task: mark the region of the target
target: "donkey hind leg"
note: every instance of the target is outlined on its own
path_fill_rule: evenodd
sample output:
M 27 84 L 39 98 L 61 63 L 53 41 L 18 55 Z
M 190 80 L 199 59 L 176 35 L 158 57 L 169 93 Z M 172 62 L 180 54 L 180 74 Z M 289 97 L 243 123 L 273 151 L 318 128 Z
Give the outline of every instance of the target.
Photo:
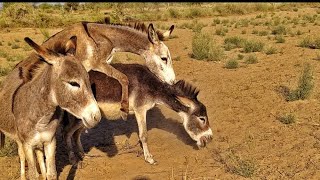
M 24 143 L 23 146 L 24 151 L 26 159 L 27 159 L 28 165 L 28 171 L 29 179 L 32 180 L 38 180 L 39 176 L 38 172 L 37 171 L 35 158 L 33 148 L 32 146 L 26 143 Z
M 18 152 L 20 160 L 21 176 L 21 180 L 26 180 L 25 167 L 25 161 L 26 159 L 22 143 L 17 141 L 18 148 Z
M 72 165 L 75 165 L 77 163 L 77 159 L 73 150 L 72 141 L 72 137 L 75 132 L 80 128 L 82 127 L 82 123 L 81 121 L 76 119 L 73 117 L 75 121 L 79 121 L 75 123 L 74 123 L 72 127 L 70 127 L 70 128 L 67 132 L 65 136 L 65 140 L 67 145 L 68 153 L 69 160 Z
M 44 157 L 43 151 L 39 149 L 35 149 L 36 154 L 38 162 L 40 167 L 41 175 L 44 180 L 46 180 L 46 169 Z
M 94 68 L 93 69 L 93 70 L 101 72 L 116 79 L 121 85 L 122 89 L 121 106 L 121 116 L 123 120 L 127 120 L 128 115 L 129 111 L 129 100 L 128 86 L 129 82 L 127 76 L 110 65 L 101 63 L 101 64 Z
M 74 134 L 73 137 L 76 143 L 76 148 L 77 146 L 78 153 L 81 159 L 83 159 L 85 155 L 85 154 L 81 141 L 81 136 L 82 132 L 86 129 L 84 127 L 80 127 Z
M 139 138 L 142 144 L 142 149 L 143 147 L 145 161 L 146 161 L 151 164 L 156 164 L 156 162 L 153 158 L 153 157 L 149 151 L 147 144 L 147 130 L 146 119 L 146 115 L 147 111 L 143 109 L 138 109 L 140 110 L 135 110 L 135 114 L 138 126 L 139 132 Z
M 55 162 L 56 145 L 56 141 L 55 137 L 54 137 L 51 142 L 47 143 L 44 144 L 44 148 L 46 157 L 47 177 L 48 180 L 56 180 L 57 178 L 57 174 Z
M 5 145 L 5 137 L 4 132 L 3 134 L 0 130 L 0 149 L 4 147 Z

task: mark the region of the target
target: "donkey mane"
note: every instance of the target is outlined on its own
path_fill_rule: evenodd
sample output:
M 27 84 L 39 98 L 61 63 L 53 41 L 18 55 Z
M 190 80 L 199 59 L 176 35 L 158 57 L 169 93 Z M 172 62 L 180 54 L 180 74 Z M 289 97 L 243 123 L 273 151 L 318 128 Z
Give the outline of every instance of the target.
M 173 85 L 173 86 L 176 91 L 180 93 L 181 93 L 181 95 L 188 97 L 195 100 L 197 99 L 197 95 L 199 94 L 200 90 L 199 91 L 196 87 L 189 83 L 184 80 L 180 80 Z
M 117 26 L 123 26 L 131 28 L 144 33 L 148 34 L 148 29 L 146 25 L 142 22 L 126 23 L 112 23 L 111 24 L 110 19 L 109 17 L 105 17 L 105 24 Z M 163 41 L 165 39 L 163 35 L 163 33 L 158 30 L 156 32 L 158 36 L 159 40 Z M 95 23 L 104 24 L 100 22 L 102 21 L 99 21 Z

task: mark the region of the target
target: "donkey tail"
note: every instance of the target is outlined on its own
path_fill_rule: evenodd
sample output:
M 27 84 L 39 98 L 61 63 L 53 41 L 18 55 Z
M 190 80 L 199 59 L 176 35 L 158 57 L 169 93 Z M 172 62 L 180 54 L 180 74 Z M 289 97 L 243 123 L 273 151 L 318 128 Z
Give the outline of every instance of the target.
M 4 147 L 5 143 L 5 137 L 4 132 L 3 134 L 0 130 L 0 149 Z

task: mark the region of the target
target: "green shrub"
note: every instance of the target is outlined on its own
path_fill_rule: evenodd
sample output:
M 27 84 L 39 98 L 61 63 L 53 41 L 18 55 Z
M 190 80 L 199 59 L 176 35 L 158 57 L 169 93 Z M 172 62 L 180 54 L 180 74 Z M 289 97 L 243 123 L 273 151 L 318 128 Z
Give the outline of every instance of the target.
M 276 35 L 275 37 L 276 43 L 284 43 L 285 42 L 285 38 L 281 35 Z
M 259 52 L 263 50 L 264 44 L 264 43 L 256 41 L 250 40 L 252 41 L 246 41 L 244 45 L 243 51 L 246 53 L 253 52 Z
M 192 57 L 196 59 L 201 60 L 208 58 L 208 55 L 211 43 L 212 43 L 212 39 L 211 38 L 208 34 L 201 33 L 197 33 L 193 36 L 192 43 Z
M 242 60 L 244 57 L 244 55 L 240 54 L 237 55 L 237 56 L 239 60 Z
M 244 45 L 246 41 L 246 40 L 238 36 L 231 36 L 233 37 L 229 37 L 225 38 L 224 43 L 225 43 L 225 47 L 228 47 L 225 49 L 229 49 L 230 50 L 236 48 L 242 48 Z
M 6 75 L 11 71 L 9 70 L 11 69 L 7 68 L 0 67 L 0 76 L 4 76 Z
M 228 29 L 224 27 L 218 27 L 220 28 L 216 28 L 216 35 L 225 36 L 228 31 Z
M 224 53 L 223 49 L 218 46 L 214 45 L 213 46 L 211 42 L 210 46 L 211 45 L 209 49 L 208 56 L 207 60 L 210 61 L 221 61 L 224 57 L 225 56 Z
M 18 149 L 17 145 L 15 141 L 8 138 L 5 139 L 5 144 L 4 148 L 0 149 L 0 157 L 10 156 L 8 157 L 10 157 L 18 155 Z
M 306 64 L 302 74 L 299 80 L 297 89 L 289 91 L 285 94 L 284 94 L 286 98 L 287 101 L 292 101 L 299 100 L 299 99 L 303 100 L 309 97 L 314 86 L 313 81 L 312 73 L 310 64 Z
M 268 35 L 268 31 L 259 31 L 258 35 L 261 36 L 267 36 Z
M 181 16 L 181 15 L 178 10 L 173 8 L 169 8 L 169 11 L 168 9 L 170 17 L 173 18 L 180 18 Z
M 224 67 L 228 69 L 235 69 L 239 67 L 239 64 L 237 60 L 233 59 L 229 60 L 228 60 L 225 65 Z
M 266 48 L 265 52 L 268 56 L 269 55 L 277 53 L 277 49 L 275 47 L 271 46 L 270 46 Z
M 15 44 L 12 44 L 11 48 L 13 49 L 17 49 L 21 47 L 19 45 L 14 43 Z
M 277 118 L 281 123 L 286 124 L 291 124 L 295 122 L 295 116 L 291 114 L 288 114 L 278 117 Z
M 288 30 L 284 25 L 281 25 L 274 27 L 272 31 L 272 34 L 277 35 L 286 35 Z
M 257 55 L 251 54 L 248 56 L 247 57 L 245 60 L 245 63 L 248 64 L 253 64 L 258 63 L 258 60 L 256 56 Z

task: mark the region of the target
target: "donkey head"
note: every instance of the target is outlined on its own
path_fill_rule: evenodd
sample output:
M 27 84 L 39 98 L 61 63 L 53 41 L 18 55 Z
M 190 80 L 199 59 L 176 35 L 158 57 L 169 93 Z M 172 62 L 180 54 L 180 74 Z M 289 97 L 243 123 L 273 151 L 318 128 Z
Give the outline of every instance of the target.
M 100 111 L 89 84 L 89 78 L 88 74 L 85 69 L 82 65 L 79 60 L 76 59 L 74 55 L 76 48 L 76 43 L 77 39 L 76 36 L 72 36 L 63 46 L 65 49 L 66 54 L 59 54 L 55 52 L 44 47 L 40 46 L 34 42 L 30 39 L 26 37 L 25 40 L 32 48 L 36 50 L 37 54 L 41 57 L 41 60 L 47 63 L 52 66 L 51 71 L 50 92 L 49 96 L 54 104 L 60 107 L 83 121 L 84 125 L 88 128 L 92 128 L 94 126 L 100 121 L 101 117 Z
M 179 114 L 182 118 L 184 127 L 186 131 L 192 139 L 196 141 L 198 146 L 201 147 L 205 147 L 208 142 L 211 141 L 212 137 L 213 134 L 209 124 L 206 108 L 197 98 L 199 91 L 197 90 L 189 84 L 182 80 L 180 80 L 173 86 L 181 92 L 180 95 L 177 95 L 177 98 L 180 103 L 186 107 L 184 111 L 180 111 Z
M 148 38 L 150 42 L 150 46 L 148 50 L 144 53 L 144 56 L 146 60 L 146 66 L 161 80 L 168 83 L 169 84 L 173 84 L 175 80 L 175 74 L 173 69 L 171 56 L 168 47 L 160 40 L 168 36 L 173 32 L 174 26 L 171 26 L 171 27 L 167 32 L 163 33 L 162 37 L 159 40 L 159 36 L 158 34 L 154 29 L 153 24 L 149 24 L 147 32 L 148 32 Z

